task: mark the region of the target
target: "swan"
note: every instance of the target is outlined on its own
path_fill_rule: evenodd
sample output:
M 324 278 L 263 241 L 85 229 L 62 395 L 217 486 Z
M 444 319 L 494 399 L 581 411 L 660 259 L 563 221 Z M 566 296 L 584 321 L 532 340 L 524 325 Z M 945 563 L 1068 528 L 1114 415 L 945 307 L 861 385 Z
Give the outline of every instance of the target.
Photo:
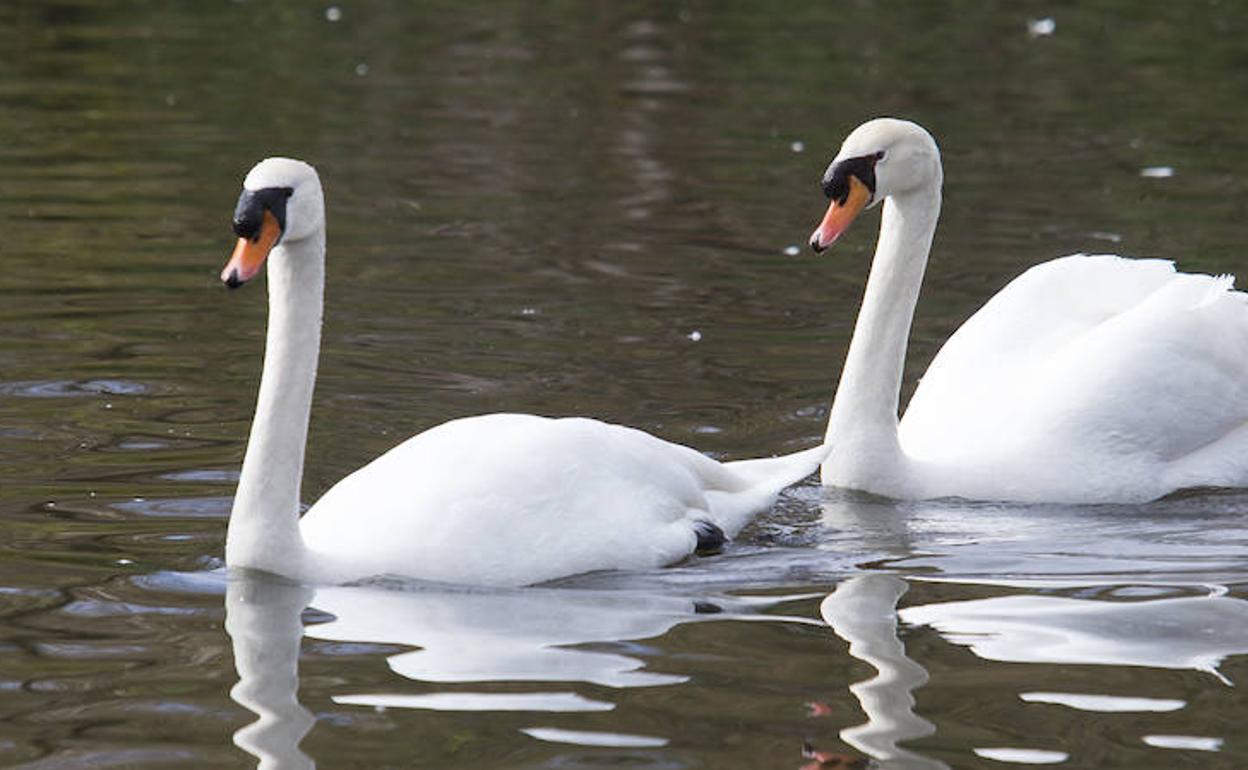
M 263 367 L 255 413 L 227 529 L 226 562 L 229 567 L 252 568 L 314 583 L 337 583 L 385 575 L 460 584 L 516 586 L 602 569 L 645 569 L 672 564 L 698 551 L 713 550 L 773 503 L 782 488 L 814 473 L 827 451 L 821 446 L 779 457 L 721 463 L 683 445 L 667 442 L 638 430 L 585 418 L 550 418 L 521 414 L 492 414 L 448 421 L 410 438 L 338 482 L 300 518 L 300 487 L 319 350 L 323 308 L 325 215 L 322 186 L 314 167 L 293 158 L 266 158 L 246 175 L 233 219 L 238 242 L 220 277 L 230 289 L 243 285 L 268 265 L 269 316 Z
M 1149 501 L 1186 488 L 1248 486 L 1248 295 L 1233 289 L 1233 277 L 1178 273 L 1171 261 L 1079 254 L 1032 266 L 995 295 L 947 340 L 924 374 L 900 422 L 898 408 L 907 340 L 941 205 L 942 164 L 936 142 L 923 127 L 903 120 L 882 117 L 860 125 L 846 139 L 821 181 L 831 205 L 809 241 L 816 253 L 830 247 L 863 209 L 883 201 L 880 231 L 860 311 L 826 426 L 830 453 L 820 467 L 823 485 L 856 489 L 896 499 L 962 498 L 994 501 L 1092 503 Z

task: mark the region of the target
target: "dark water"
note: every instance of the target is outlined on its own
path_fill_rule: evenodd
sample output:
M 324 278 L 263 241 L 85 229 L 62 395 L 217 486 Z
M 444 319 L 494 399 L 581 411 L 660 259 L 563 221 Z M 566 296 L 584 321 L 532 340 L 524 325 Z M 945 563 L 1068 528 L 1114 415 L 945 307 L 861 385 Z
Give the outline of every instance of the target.
M 228 219 L 242 174 L 265 154 L 300 155 L 320 168 L 330 204 L 329 312 L 304 493 L 307 499 L 400 438 L 455 416 L 499 410 L 584 414 L 630 424 L 727 458 L 774 454 L 815 443 L 847 343 L 872 244 L 871 219 L 828 255 L 792 254 L 822 213 L 817 178 L 847 130 L 877 113 L 921 120 L 943 143 L 947 200 L 911 347 L 910 385 L 947 334 L 1012 275 L 1047 257 L 1080 250 L 1172 256 L 1186 269 L 1244 274 L 1248 11 L 1228 1 L 1143 8 L 1134 3 L 683 3 L 117 2 L 15 0 L 0 6 L 0 747 L 0 765 L 38 767 L 264 767 L 777 768 L 809 766 L 802 744 L 891 768 L 991 768 L 1045 762 L 1080 768 L 1247 767 L 1248 495 L 1196 494 L 1145 506 L 1074 508 L 883 502 L 801 485 L 723 554 L 654 573 L 590 575 L 544 588 L 502 592 L 419 590 L 397 585 L 312 590 L 254 576 L 227 583 L 220 560 L 229 500 L 253 404 L 265 313 L 261 286 L 227 295 L 214 279 L 229 250 Z M 1049 18 L 1053 34 L 1029 34 L 1029 22 Z

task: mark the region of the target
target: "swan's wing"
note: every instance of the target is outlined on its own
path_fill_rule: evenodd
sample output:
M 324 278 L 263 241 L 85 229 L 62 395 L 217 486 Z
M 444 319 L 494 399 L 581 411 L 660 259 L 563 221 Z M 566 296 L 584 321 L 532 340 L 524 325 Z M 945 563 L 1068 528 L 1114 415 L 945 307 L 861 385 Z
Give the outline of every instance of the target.
M 934 459 L 980 445 L 979 428 L 991 423 L 1000 426 L 1015 407 L 1018 382 L 1041 370 L 1056 351 L 1106 320 L 1134 306 L 1174 277 L 1173 263 L 1161 260 L 1129 260 L 1114 256 L 1071 255 L 1034 266 L 1010 282 L 973 315 L 944 344 L 921 379 L 903 417 L 900 428 L 903 445 L 912 456 Z
M 1176 273 L 1169 262 L 1102 256 L 1073 256 L 1052 261 L 1030 269 L 995 296 L 944 345 L 919 385 L 902 422 L 901 437 L 908 454 L 934 460 L 977 457 L 987 452 L 1030 452 L 1039 463 L 1047 452 L 1150 456 L 1165 464 L 1224 438 L 1248 420 L 1248 295 L 1232 290 L 1232 278 Z
M 1248 295 L 1233 290 L 1231 276 L 1179 275 L 1134 307 L 1103 323 L 1054 355 L 1047 371 L 1021 394 L 1035 405 L 1018 430 L 1032 445 L 1045 446 L 1055 455 L 1077 446 L 1090 461 L 1103 460 L 1095 472 L 1120 479 L 1120 487 L 1152 485 L 1156 496 L 1189 486 L 1248 486 L 1248 458 L 1242 438 L 1248 431 Z
M 710 522 L 732 535 L 772 500 L 781 486 L 762 496 L 756 475 L 737 472 L 693 450 L 634 429 L 582 418 L 548 419 L 529 415 L 497 414 L 452 421 L 415 436 L 336 484 L 303 518 L 300 528 L 309 547 L 322 553 L 353 554 L 373 565 L 388 564 L 386 571 L 448 581 L 505 584 L 529 583 L 596 569 L 653 567 L 677 561 L 694 551 L 699 522 Z M 767 465 L 776 484 L 783 482 L 775 465 Z
M 596 569 L 652 566 L 681 559 L 693 551 L 696 535 L 685 519 L 689 509 L 704 503 L 694 476 L 679 465 L 679 454 L 667 451 L 665 443 L 639 432 L 590 420 L 554 420 L 529 415 L 495 414 L 450 421 L 412 437 L 337 483 L 302 518 L 300 529 L 310 549 L 352 560 L 341 571 L 369 570 L 460 583 L 525 584 Z

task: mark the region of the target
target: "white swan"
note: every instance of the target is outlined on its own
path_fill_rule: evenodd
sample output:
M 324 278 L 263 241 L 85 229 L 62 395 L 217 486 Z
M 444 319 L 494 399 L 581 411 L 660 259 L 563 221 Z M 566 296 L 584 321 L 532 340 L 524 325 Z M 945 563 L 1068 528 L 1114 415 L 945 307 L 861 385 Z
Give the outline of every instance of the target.
M 450 421 L 411 438 L 340 481 L 300 519 L 300 482 L 319 349 L 324 275 L 325 219 L 322 189 L 315 169 L 299 160 L 272 157 L 257 164 L 246 177 L 233 221 L 239 242 L 221 277 L 230 288 L 244 284 L 268 262 L 270 310 L 264 364 L 257 406 L 229 524 L 226 547 L 227 565 L 264 570 L 314 582 L 338 582 L 385 574 L 465 584 L 522 585 L 595 570 L 652 568 L 673 563 L 737 533 L 754 514 L 769 507 L 782 488 L 814 472 L 827 451 L 821 446 L 782 457 L 724 463 L 637 430 L 583 418 L 552 419 L 522 414 L 494 414 Z
M 1248 487 L 1248 295 L 1232 289 L 1232 277 L 1177 273 L 1167 260 L 1076 255 L 1032 267 L 999 292 L 946 342 L 924 375 L 900 423 L 897 414 L 907 339 L 940 208 L 942 169 L 936 142 L 920 125 L 893 119 L 876 119 L 851 132 L 822 180 L 831 205 L 810 241 L 816 252 L 830 246 L 863 208 L 884 200 L 880 234 L 862 305 L 828 422 L 827 443 L 834 445 L 822 466 L 823 483 L 899 498 L 960 497 L 985 500 L 1071 502 L 1146 501 L 1189 487 Z

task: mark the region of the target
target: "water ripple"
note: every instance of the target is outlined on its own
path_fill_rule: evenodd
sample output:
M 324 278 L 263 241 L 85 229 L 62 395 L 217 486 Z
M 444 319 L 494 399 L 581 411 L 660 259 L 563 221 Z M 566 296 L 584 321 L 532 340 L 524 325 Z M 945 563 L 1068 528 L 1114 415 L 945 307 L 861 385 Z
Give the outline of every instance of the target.
M 93 379 L 84 381 L 68 380 L 39 380 L 6 382 L 0 383 L 0 396 L 8 396 L 32 398 L 69 398 L 105 395 L 131 396 L 147 394 L 151 390 L 149 386 L 137 382 L 114 379 Z

